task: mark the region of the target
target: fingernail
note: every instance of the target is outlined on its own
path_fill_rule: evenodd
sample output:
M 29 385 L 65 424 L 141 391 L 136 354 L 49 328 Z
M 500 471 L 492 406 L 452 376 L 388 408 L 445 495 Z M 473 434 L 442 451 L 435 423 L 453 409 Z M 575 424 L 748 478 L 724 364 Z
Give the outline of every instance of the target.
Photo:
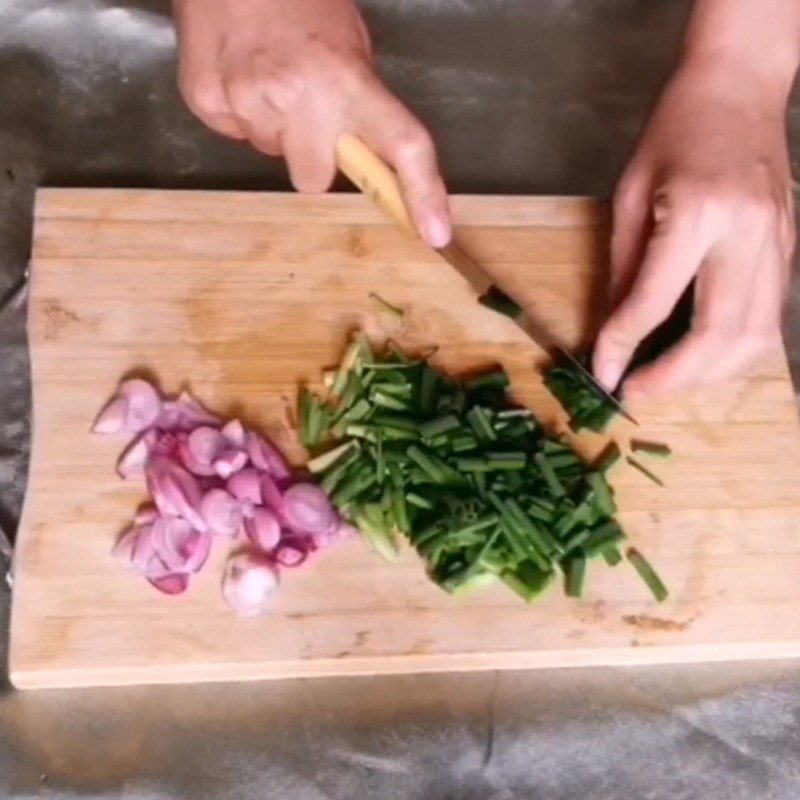
M 446 246 L 449 242 L 451 238 L 451 227 L 450 222 L 447 216 L 443 214 L 428 214 L 423 221 L 423 235 L 428 244 L 435 248 L 440 248 Z
M 600 384 L 609 392 L 613 392 L 616 388 L 619 382 L 621 376 L 622 368 L 621 362 L 614 360 L 603 361 L 597 368 L 595 375 Z

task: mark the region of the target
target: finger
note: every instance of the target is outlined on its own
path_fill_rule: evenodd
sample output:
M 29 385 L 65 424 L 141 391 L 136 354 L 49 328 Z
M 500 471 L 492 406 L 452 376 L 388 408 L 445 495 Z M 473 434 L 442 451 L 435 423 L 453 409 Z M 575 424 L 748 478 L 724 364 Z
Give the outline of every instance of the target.
M 228 138 L 239 140 L 243 140 L 248 138 L 235 116 L 231 114 L 210 116 L 203 120 L 207 126 L 216 132 Z
M 660 202 L 654 203 L 654 230 L 648 242 L 642 262 L 631 289 L 601 329 L 595 346 L 593 366 L 598 379 L 610 392 L 616 388 L 636 348 L 645 337 L 667 318 L 701 264 L 713 241 L 713 228 L 702 215 L 696 215 L 688 211 L 674 211 Z
M 298 191 L 306 193 L 321 193 L 327 191 L 332 183 L 336 173 L 335 148 L 337 129 L 333 119 L 321 108 L 309 108 L 306 112 L 293 118 L 282 133 L 282 142 L 292 183 Z
M 695 292 L 695 309 L 691 331 L 680 343 L 655 362 L 638 370 L 624 384 L 624 394 L 629 399 L 684 391 L 724 379 L 743 372 L 759 354 L 780 341 L 780 322 L 783 297 L 781 290 L 782 257 L 777 244 L 772 243 L 720 254 L 708 259 L 699 272 Z
M 435 248 L 442 248 L 450 241 L 452 234 L 447 191 L 439 170 L 435 148 L 431 136 L 405 106 L 377 81 L 368 101 L 360 108 L 356 133 L 385 160 L 392 166 L 397 173 L 409 211 L 422 238 Z
M 216 132 L 229 138 L 240 139 L 246 138 L 231 108 L 221 80 L 216 73 L 209 71 L 191 71 L 187 68 L 182 68 L 179 79 L 180 90 L 188 107 L 203 123 Z
M 643 254 L 652 225 L 650 214 L 649 187 L 643 176 L 639 175 L 633 162 L 617 186 L 613 201 L 613 226 L 610 253 L 609 299 L 612 305 L 617 305 L 630 288 Z
M 280 128 L 283 118 L 279 112 L 259 90 L 257 82 L 250 80 L 245 72 L 236 71 L 224 86 L 229 104 L 245 137 L 256 150 L 273 157 L 282 155 Z

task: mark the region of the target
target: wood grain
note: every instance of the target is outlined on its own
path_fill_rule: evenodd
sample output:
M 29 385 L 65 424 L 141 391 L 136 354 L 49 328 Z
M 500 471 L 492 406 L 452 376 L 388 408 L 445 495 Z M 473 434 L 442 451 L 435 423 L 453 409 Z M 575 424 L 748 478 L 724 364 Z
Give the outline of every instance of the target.
M 361 197 L 92 190 L 44 190 L 37 196 L 30 306 L 34 423 L 30 479 L 16 555 L 9 672 L 16 687 L 255 679 L 282 676 L 537 667 L 800 656 L 800 429 L 783 353 L 764 359 L 747 380 L 676 401 L 661 401 L 631 409 L 646 424 L 635 435 L 670 443 L 677 457 L 656 468 L 667 484 L 660 490 L 634 471 L 621 468 L 615 478 L 624 523 L 635 543 L 653 559 L 673 592 L 668 603 L 656 607 L 631 569 L 592 567 L 586 601 L 567 600 L 557 592 L 528 608 L 501 586 L 457 602 L 432 587 L 411 552 L 398 565 L 386 565 L 357 540 L 323 555 L 306 569 L 287 574 L 275 613 L 254 621 L 231 615 L 218 593 L 225 548 L 219 547 L 187 596 L 166 599 L 113 563 L 108 551 L 144 491 L 117 480 L 112 467 L 122 442 L 88 435 L 93 416 L 124 373 L 145 368 L 171 393 L 188 384 L 207 405 L 222 413 L 236 413 L 275 436 L 298 462 L 302 457 L 285 417 L 299 381 L 317 382 L 321 368 L 336 363 L 348 332 L 357 326 L 413 349 L 438 343 L 437 364 L 454 372 L 500 362 L 512 373 L 514 393 L 546 421 L 563 430 L 565 420 L 533 369 L 543 356 L 509 322 L 477 306 L 462 281 L 420 243 L 403 236 Z M 603 282 L 607 227 L 601 206 L 582 198 L 456 197 L 453 204 L 465 244 L 503 286 L 533 307 L 565 340 L 575 344 L 592 332 Z M 402 324 L 383 317 L 367 299 L 372 289 L 408 310 Z M 591 435 L 572 439 L 587 457 L 598 452 L 607 440 Z M 622 422 L 614 432 L 624 442 L 633 432 Z

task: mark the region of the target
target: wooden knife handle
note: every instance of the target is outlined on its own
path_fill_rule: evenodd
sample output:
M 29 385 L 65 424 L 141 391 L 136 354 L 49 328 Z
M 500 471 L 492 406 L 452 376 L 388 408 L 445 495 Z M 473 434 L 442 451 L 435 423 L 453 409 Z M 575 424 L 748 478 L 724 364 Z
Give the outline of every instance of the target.
M 418 232 L 406 206 L 396 173 L 359 138 L 350 134 L 343 134 L 338 139 L 336 149 L 337 164 L 342 173 L 366 196 L 370 199 L 390 218 L 402 229 L 414 236 L 418 236 Z

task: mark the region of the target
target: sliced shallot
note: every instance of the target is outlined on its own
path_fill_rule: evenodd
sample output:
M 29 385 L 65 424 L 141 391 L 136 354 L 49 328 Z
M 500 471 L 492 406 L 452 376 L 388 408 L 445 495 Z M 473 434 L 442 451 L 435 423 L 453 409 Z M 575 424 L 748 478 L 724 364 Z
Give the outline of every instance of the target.
M 307 483 L 299 483 L 287 489 L 283 496 L 283 509 L 287 523 L 294 531 L 309 533 L 324 533 L 332 529 L 337 521 L 336 513 L 326 493 L 320 487 Z
M 231 445 L 239 449 L 245 448 L 246 444 L 246 432 L 241 422 L 237 419 L 232 419 L 223 426 L 220 432 Z
M 188 588 L 189 582 L 189 576 L 185 574 L 169 574 L 162 577 L 148 579 L 151 584 L 160 591 L 169 595 L 175 595 L 183 593 Z
M 143 475 L 151 452 L 155 444 L 156 440 L 154 431 L 148 430 L 138 436 L 123 452 L 118 460 L 116 470 L 121 478 L 126 479 Z
M 247 451 L 251 461 L 255 467 L 268 472 L 278 481 L 286 480 L 291 473 L 287 462 L 275 446 L 256 434 L 250 432 L 247 436 Z
M 283 566 L 291 568 L 299 566 L 305 561 L 308 556 L 308 552 L 306 549 L 294 544 L 282 544 L 275 550 L 275 560 Z
M 196 531 L 189 522 L 181 518 L 173 517 L 161 517 L 152 524 L 153 545 L 159 557 L 172 573 L 195 573 L 203 566 L 210 552 L 211 538 L 209 534 Z
M 209 465 L 216 459 L 224 444 L 225 438 L 220 431 L 209 426 L 200 426 L 191 431 L 188 437 L 187 443 L 189 451 L 194 459 L 202 464 Z
M 165 457 L 152 458 L 147 474 L 148 489 L 155 503 L 162 515 L 184 517 L 198 530 L 203 531 L 207 528 L 205 522 L 199 511 L 202 493 L 195 477 L 178 464 Z
M 125 422 L 128 404 L 125 398 L 114 396 L 101 411 L 97 417 L 92 427 L 92 432 L 100 434 L 114 434 L 122 432 L 125 428 Z
M 237 500 L 224 489 L 216 488 L 209 491 L 203 496 L 200 507 L 202 515 L 209 530 L 218 535 L 232 538 L 236 536 L 241 528 L 243 520 L 243 512 Z
M 279 574 L 274 565 L 265 557 L 250 553 L 243 553 L 228 559 L 222 585 L 222 593 L 227 603 L 241 616 L 253 616 L 265 610 L 272 604 L 279 585 Z
M 239 471 L 229 478 L 226 485 L 227 489 L 235 498 L 241 502 L 249 502 L 255 505 L 261 505 L 262 501 L 261 479 L 258 471 L 251 468 L 247 468 Z
M 254 508 L 251 518 L 245 520 L 244 526 L 247 536 L 257 547 L 266 552 L 270 551 L 278 545 L 281 537 L 280 523 L 274 513 L 267 509 L 261 508 Z
M 136 433 L 146 430 L 153 425 L 161 412 L 162 402 L 158 393 L 150 383 L 141 379 L 132 379 L 122 382 L 117 393 L 126 400 L 125 426 L 127 430 Z
M 246 466 L 248 461 L 248 456 L 243 450 L 227 449 L 219 457 L 214 460 L 213 465 L 215 471 L 218 476 L 225 480 Z

